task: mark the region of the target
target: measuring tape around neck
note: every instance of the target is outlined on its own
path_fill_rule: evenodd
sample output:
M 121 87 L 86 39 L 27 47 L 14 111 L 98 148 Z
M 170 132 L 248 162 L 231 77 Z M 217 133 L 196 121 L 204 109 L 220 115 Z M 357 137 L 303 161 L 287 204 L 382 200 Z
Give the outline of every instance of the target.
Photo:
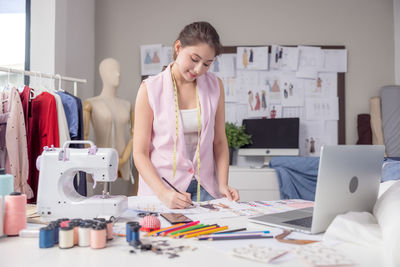
M 175 117 L 175 122 L 176 132 L 174 140 L 173 163 L 173 180 L 175 180 L 176 168 L 177 141 L 178 137 L 179 125 L 179 115 L 178 94 L 178 90 L 175 77 L 172 71 L 172 66 L 171 69 L 171 73 L 174 89 L 174 95 Z M 196 155 L 197 161 L 197 170 L 198 174 L 197 189 L 197 202 L 200 202 L 200 181 L 201 183 L 200 176 L 200 154 L 201 120 L 201 111 L 199 98 L 198 91 L 197 82 L 196 85 L 196 99 L 197 111 L 198 131 L 198 135 Z

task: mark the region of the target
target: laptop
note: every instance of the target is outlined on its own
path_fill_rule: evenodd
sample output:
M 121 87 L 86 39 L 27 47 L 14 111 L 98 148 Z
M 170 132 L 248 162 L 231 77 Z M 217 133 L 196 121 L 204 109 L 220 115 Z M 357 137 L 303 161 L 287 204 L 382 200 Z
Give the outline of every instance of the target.
M 322 146 L 321 151 L 314 206 L 313 208 L 307 208 L 253 217 L 248 219 L 250 222 L 283 228 L 313 234 L 324 232 L 336 216 L 351 211 L 363 211 L 372 212 L 373 207 L 377 199 L 381 176 L 381 172 L 384 156 L 384 146 L 380 145 L 339 145 L 337 146 Z

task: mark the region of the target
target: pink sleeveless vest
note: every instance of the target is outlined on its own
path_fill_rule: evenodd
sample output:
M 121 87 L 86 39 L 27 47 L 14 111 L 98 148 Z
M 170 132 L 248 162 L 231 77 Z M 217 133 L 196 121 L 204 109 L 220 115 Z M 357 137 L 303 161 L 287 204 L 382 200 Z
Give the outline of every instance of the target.
M 171 65 L 169 65 L 166 70 L 155 76 L 150 77 L 144 81 L 147 87 L 148 99 L 154 115 L 150 149 L 150 159 L 160 177 L 164 177 L 176 187 L 180 192 L 186 192 L 193 176 L 197 174 L 197 163 L 196 156 L 192 159 L 188 159 L 185 143 L 181 117 L 179 112 L 178 125 L 179 123 L 176 160 L 176 176 L 173 180 L 173 158 L 174 138 L 176 134 L 174 99 L 174 91 L 170 69 Z M 217 198 L 221 197 L 216 176 L 213 147 L 215 118 L 220 92 L 218 80 L 214 74 L 208 72 L 197 78 L 197 82 L 201 111 L 201 118 L 202 122 L 200 148 L 200 174 L 201 184 L 213 197 Z M 154 195 L 153 191 L 145 182 L 141 176 L 139 176 L 139 184 L 138 195 Z

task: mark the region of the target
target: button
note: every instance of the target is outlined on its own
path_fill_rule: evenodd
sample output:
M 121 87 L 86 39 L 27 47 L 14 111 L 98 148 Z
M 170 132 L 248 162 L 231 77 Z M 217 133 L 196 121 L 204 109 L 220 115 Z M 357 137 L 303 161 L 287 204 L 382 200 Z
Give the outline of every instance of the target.
M 194 172 L 193 168 L 190 168 L 189 171 L 189 173 L 193 174 Z

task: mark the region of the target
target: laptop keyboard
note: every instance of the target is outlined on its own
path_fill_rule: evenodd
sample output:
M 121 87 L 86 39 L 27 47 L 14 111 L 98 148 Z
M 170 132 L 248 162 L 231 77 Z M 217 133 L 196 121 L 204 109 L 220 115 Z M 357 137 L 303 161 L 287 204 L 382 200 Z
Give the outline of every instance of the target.
M 312 222 L 312 216 L 308 217 L 293 220 L 287 221 L 286 221 L 283 223 L 290 224 L 300 226 L 308 228 L 311 228 Z

